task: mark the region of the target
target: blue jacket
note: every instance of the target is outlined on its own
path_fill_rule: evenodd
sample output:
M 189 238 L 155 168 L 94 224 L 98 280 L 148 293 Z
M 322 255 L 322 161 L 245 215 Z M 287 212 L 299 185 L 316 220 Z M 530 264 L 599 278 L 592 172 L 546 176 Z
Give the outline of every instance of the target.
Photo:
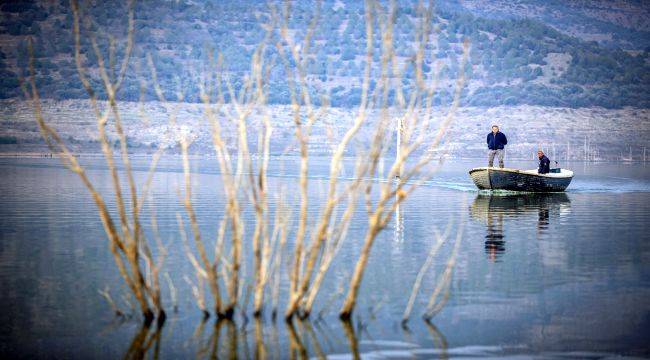
M 487 141 L 488 147 L 491 151 L 492 150 L 504 149 L 504 145 L 508 144 L 507 143 L 507 140 L 506 135 L 500 132 L 497 132 L 496 135 L 491 132 L 487 135 Z
M 545 155 L 541 155 L 543 156 L 539 159 L 539 164 L 538 173 L 541 174 L 546 174 L 550 172 L 550 162 L 549 158 Z

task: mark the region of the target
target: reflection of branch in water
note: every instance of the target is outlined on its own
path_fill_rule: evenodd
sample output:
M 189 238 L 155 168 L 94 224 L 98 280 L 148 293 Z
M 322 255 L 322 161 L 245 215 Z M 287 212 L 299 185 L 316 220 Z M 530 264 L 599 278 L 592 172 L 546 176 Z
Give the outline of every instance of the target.
M 227 345 L 226 349 L 228 353 L 227 358 L 233 359 L 237 359 L 238 337 L 238 332 L 237 328 L 235 324 L 232 320 L 228 319 L 222 319 L 217 322 L 223 322 L 226 327 L 226 336 L 225 340 L 227 341 Z
M 435 347 L 440 349 L 441 351 L 439 355 L 439 359 L 448 359 L 447 348 L 448 350 L 448 344 L 446 339 L 444 336 L 434 324 L 427 320 L 424 321 L 424 322 L 429 332 L 432 337 Z
M 326 359 L 327 357 L 324 352 L 323 352 L 315 332 L 310 321 L 308 320 L 300 320 L 298 323 L 300 327 L 302 333 L 306 333 L 309 337 L 313 347 L 316 357 L 320 359 Z
M 266 347 L 264 342 L 263 325 L 262 321 L 260 317 L 255 317 L 254 322 L 255 320 L 255 351 L 254 355 L 255 359 L 266 359 L 268 356 Z
M 351 354 L 353 359 L 360 359 L 360 356 L 358 346 L 358 342 L 353 325 L 350 320 L 342 320 L 341 323 L 346 337 L 347 337 L 349 344 Z
M 205 356 L 213 347 L 212 341 L 215 341 L 215 335 L 216 331 L 211 334 L 210 338 L 205 345 L 202 344 L 202 340 L 205 327 L 205 325 L 207 322 L 207 318 L 204 317 L 199 323 L 193 333 L 191 339 L 187 339 L 186 346 L 188 346 L 191 341 L 195 341 L 198 345 L 198 349 L 197 351 L 196 358 L 201 358 Z
M 441 276 L 437 279 L 435 288 L 427 304 L 425 313 L 423 315 L 424 320 L 430 319 L 443 309 L 449 298 L 453 271 L 463 235 L 463 228 L 465 224 L 465 214 L 462 212 L 460 221 L 457 230 L 455 242 L 445 268 Z M 438 302 L 438 297 L 443 290 L 442 300 L 441 298 Z M 463 202 L 466 201 L 464 197 Z
M 436 242 L 432 245 L 427 258 L 420 269 L 417 275 L 406 307 L 402 317 L 402 327 L 407 331 L 407 323 L 423 278 L 426 272 L 432 264 L 434 257 L 446 239 L 449 235 L 453 222 L 453 218 L 451 218 L 446 227 L 444 234 L 441 235 L 437 228 L 434 227 L 433 231 L 436 237 Z
M 225 358 L 234 359 L 238 358 L 237 349 L 238 351 L 238 330 L 236 324 L 230 319 L 223 318 L 215 320 L 213 330 L 208 341 L 204 344 L 200 344 L 195 358 L 201 358 L 220 359 Z M 204 325 L 207 321 L 203 320 L 197 328 L 197 330 L 193 336 L 199 340 L 202 335 Z M 225 326 L 226 333 L 223 339 L 221 338 L 221 334 Z M 220 344 L 222 340 L 226 343 L 221 348 Z M 222 352 L 220 354 L 220 348 Z
M 279 333 L 278 329 L 277 324 L 274 320 L 271 324 L 271 337 L 273 345 L 274 354 L 274 358 L 276 359 L 280 359 L 281 358 L 280 353 L 281 355 L 280 346 Z
M 123 359 L 140 359 L 144 358 L 144 354 L 146 353 L 146 349 L 144 349 L 145 340 L 147 337 L 150 330 L 150 326 L 143 324 L 139 330 L 133 338 L 131 343 Z
M 209 343 L 210 355 L 210 359 L 217 359 L 218 357 L 219 344 L 219 340 L 221 329 L 224 323 L 221 321 L 217 321 L 215 324 L 213 333 L 211 337 L 211 341 Z
M 193 356 L 198 359 L 236 359 L 240 358 L 265 359 L 273 358 L 306 359 L 310 358 L 326 359 L 330 353 L 338 349 L 347 347 L 353 359 L 360 359 L 359 344 L 359 333 L 367 330 L 360 324 L 349 321 L 342 321 L 334 328 L 329 328 L 324 321 L 313 322 L 309 320 L 294 320 L 285 322 L 286 336 L 278 327 L 278 323 L 274 322 L 265 323 L 264 318 L 255 318 L 251 328 L 245 328 L 231 319 L 221 318 L 213 322 L 205 320 L 199 322 L 191 338 L 183 345 L 185 348 L 194 347 L 196 351 Z M 151 328 L 144 327 L 135 335 L 125 359 L 142 359 L 146 357 L 157 359 L 160 346 L 160 328 L 156 329 L 157 333 L 151 334 Z M 371 340 L 370 334 L 366 332 L 363 337 L 367 336 Z M 169 338 L 169 331 L 165 334 Z
M 318 320 L 313 323 L 317 331 L 321 338 L 324 342 L 330 349 L 334 349 L 335 345 L 341 345 L 342 343 L 341 339 L 334 333 L 334 330 L 329 327 L 328 323 L 323 320 Z
M 236 326 L 239 332 L 242 344 L 239 348 L 241 349 L 242 354 L 240 355 L 235 356 L 235 358 L 239 358 L 250 359 L 252 358 L 250 352 L 249 353 L 248 338 L 248 333 L 246 328 L 247 320 L 244 320 L 244 321 L 241 326 L 238 327 Z
M 290 345 L 290 349 L 289 353 L 290 359 L 295 359 L 297 353 L 298 358 L 303 359 L 308 359 L 308 354 L 304 344 L 296 332 L 293 321 L 286 321 L 285 323 L 289 337 Z
M 160 346 L 161 332 L 164 322 L 162 322 L 155 326 L 153 332 L 150 324 L 144 323 L 134 337 L 123 359 L 144 359 L 152 345 L 154 349 L 152 356 L 154 359 L 158 359 L 159 355 Z
M 193 336 L 199 345 L 195 358 L 224 359 L 250 358 L 259 359 L 275 358 L 279 359 L 287 356 L 282 349 L 278 327 L 276 322 L 270 322 L 270 339 L 268 344 L 265 340 L 265 324 L 263 318 L 254 318 L 254 327 L 250 332 L 251 339 L 248 339 L 247 330 L 230 319 L 219 319 L 215 321 L 213 330 L 208 339 L 202 341 L 204 328 L 207 321 L 201 321 Z M 309 348 L 313 349 L 315 357 L 323 360 L 327 357 L 320 343 L 318 338 L 327 338 L 320 333 L 323 330 L 315 331 L 310 321 L 301 321 L 296 323 L 292 322 L 285 322 L 289 341 L 288 346 L 288 357 L 292 359 L 309 359 Z M 250 348 L 247 340 L 254 341 Z M 145 340 L 138 340 L 139 344 Z M 311 346 L 306 343 L 311 341 Z M 146 337 L 140 334 L 140 338 Z

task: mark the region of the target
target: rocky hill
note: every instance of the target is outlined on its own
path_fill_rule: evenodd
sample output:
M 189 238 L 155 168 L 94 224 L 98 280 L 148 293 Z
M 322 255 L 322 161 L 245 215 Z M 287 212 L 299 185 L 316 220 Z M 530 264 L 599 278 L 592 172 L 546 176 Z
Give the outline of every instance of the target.
M 634 2 L 597 3 L 551 2 L 546 7 L 537 1 L 521 2 L 508 6 L 508 2 L 480 2 L 468 0 L 460 2 L 449 1 L 438 4 L 434 22 L 435 38 L 428 50 L 425 69 L 430 77 L 438 67 L 444 80 L 435 100 L 443 104 L 452 99 L 453 81 L 458 75 L 462 40 L 469 39 L 471 43 L 470 59 L 465 69 L 469 79 L 463 94 L 463 104 L 467 106 L 530 105 L 565 107 L 650 107 L 650 62 L 645 46 L 647 39 L 647 16 L 630 16 L 638 7 L 644 15 L 648 9 Z M 150 78 L 146 57 L 151 55 L 163 88 L 172 99 L 180 89 L 188 102 L 197 101 L 200 85 L 209 54 L 222 54 L 226 63 L 226 72 L 237 89 L 249 68 L 253 47 L 265 36 L 261 24 L 269 10 L 267 3 L 249 0 L 235 1 L 174 0 L 164 1 L 143 0 L 135 3 L 136 44 L 128 77 L 119 95 L 122 100 L 140 99 L 142 81 Z M 34 38 L 39 87 L 44 97 L 61 100 L 86 97 L 77 76 L 73 56 L 72 17 L 67 0 L 55 1 L 4 1 L 0 7 L 2 14 L 0 40 L 0 98 L 20 97 L 18 78 L 27 71 L 27 37 Z M 359 80 L 364 64 L 365 35 L 363 1 L 326 0 L 320 3 L 320 19 L 308 68 L 311 89 L 314 93 L 327 94 L 333 107 L 355 106 L 359 100 Z M 96 36 L 100 50 L 108 57 L 111 48 L 108 33 L 116 39 L 116 54 L 123 52 L 126 27 L 126 5 L 120 2 L 92 0 L 84 2 L 83 53 L 89 67 L 96 63 L 88 38 Z M 413 53 L 414 25 L 420 15 L 413 2 L 399 2 L 395 40 L 397 55 L 405 59 Z M 597 23 L 597 19 L 635 31 L 635 39 L 627 40 L 637 51 L 627 51 L 602 42 L 586 41 L 583 35 Z M 295 36 L 301 37 L 310 21 L 317 3 L 310 1 L 292 2 L 290 26 Z M 285 104 L 290 100 L 282 63 L 279 59 L 270 75 L 270 104 Z M 407 68 L 404 85 L 412 85 L 413 71 Z M 155 99 L 149 86 L 145 86 L 145 100 Z M 277 51 L 269 46 L 268 57 L 277 59 Z M 571 22 L 580 30 L 571 31 Z M 493 16 L 496 12 L 513 16 Z M 614 31 L 612 36 L 619 36 L 623 31 Z

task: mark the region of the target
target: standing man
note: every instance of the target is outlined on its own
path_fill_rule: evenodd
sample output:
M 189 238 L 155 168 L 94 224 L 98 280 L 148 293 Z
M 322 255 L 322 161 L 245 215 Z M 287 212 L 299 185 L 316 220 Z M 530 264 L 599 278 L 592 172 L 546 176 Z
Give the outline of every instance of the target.
M 494 157 L 497 156 L 499 163 L 499 168 L 504 168 L 504 147 L 507 143 L 506 135 L 499 131 L 499 127 L 496 125 L 492 125 L 492 132 L 487 135 L 488 153 L 489 167 L 493 167 Z
M 538 173 L 541 174 L 546 174 L 550 172 L 550 161 L 548 157 L 547 158 L 541 149 L 537 151 L 537 153 L 539 161 Z

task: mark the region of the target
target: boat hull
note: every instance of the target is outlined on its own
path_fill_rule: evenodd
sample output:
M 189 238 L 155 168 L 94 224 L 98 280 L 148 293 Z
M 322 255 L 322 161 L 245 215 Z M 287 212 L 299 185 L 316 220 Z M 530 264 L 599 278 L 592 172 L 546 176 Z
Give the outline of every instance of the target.
M 475 184 L 480 190 L 503 190 L 514 191 L 537 192 L 560 192 L 565 190 L 569 185 L 573 177 L 573 173 L 569 171 L 565 171 L 567 175 L 557 174 L 537 174 L 531 171 L 527 170 L 507 169 L 486 167 L 472 169 L 469 173 Z

